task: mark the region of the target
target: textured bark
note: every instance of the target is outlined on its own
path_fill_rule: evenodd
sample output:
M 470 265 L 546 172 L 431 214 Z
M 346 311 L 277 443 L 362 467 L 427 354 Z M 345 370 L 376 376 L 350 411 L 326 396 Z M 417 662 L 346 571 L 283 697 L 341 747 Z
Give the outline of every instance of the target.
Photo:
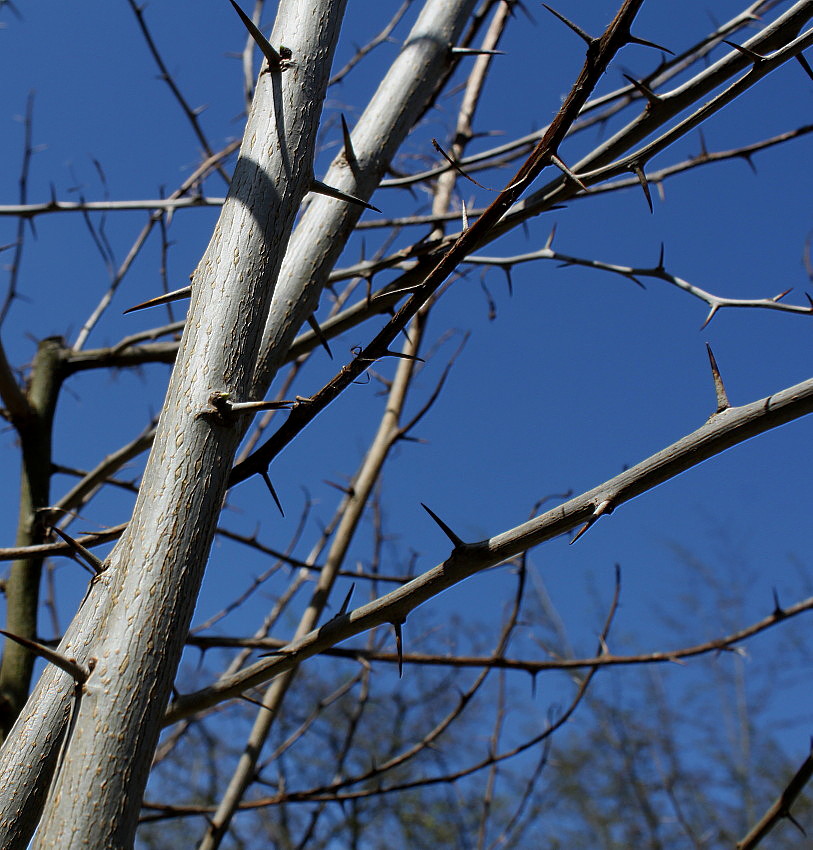
M 332 1 L 289 0 L 281 5 L 271 41 L 292 48 L 292 60 L 284 71 L 261 73 L 230 192 L 210 244 L 194 275 L 192 305 L 132 520 L 110 557 L 107 571 L 91 586 L 88 597 L 64 642 L 63 651 L 96 665 L 75 708 L 59 768 L 36 839 L 36 847 L 131 847 L 147 772 L 198 591 L 241 427 L 203 415 L 212 392 L 226 392 L 239 401 L 247 396 L 271 295 L 298 206 L 312 178 L 313 146 L 344 3 Z M 53 712 L 66 705 L 67 676 L 50 674 L 26 715 L 43 732 L 41 711 Z M 60 729 L 45 719 L 52 744 L 28 755 L 45 763 L 53 762 L 53 741 Z M 18 754 L 27 732 L 21 730 L 12 747 Z M 20 797 L 17 812 L 26 805 Z
M 377 187 L 392 159 L 416 121 L 427 107 L 440 79 L 452 64 L 451 51 L 475 5 L 474 0 L 428 0 L 397 57 L 352 132 L 353 162 L 349 162 L 344 149 L 334 160 L 324 180 L 327 184 L 366 200 Z M 254 394 L 264 395 L 277 370 L 285 360 L 296 333 L 316 307 L 326 280 L 362 212 L 361 207 L 343 204 L 322 196 L 313 198 L 295 231 L 285 257 L 279 285 L 274 292 L 254 383 Z

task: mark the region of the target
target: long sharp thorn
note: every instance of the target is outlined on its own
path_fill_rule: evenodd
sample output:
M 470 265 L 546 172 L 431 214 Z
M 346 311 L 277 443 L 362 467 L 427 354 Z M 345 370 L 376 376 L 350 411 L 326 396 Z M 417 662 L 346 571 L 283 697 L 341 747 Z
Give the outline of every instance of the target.
M 307 319 L 307 323 L 316 336 L 318 340 L 327 353 L 330 359 L 334 359 L 327 340 L 314 314 L 311 314 Z
M 353 172 L 357 171 L 358 163 L 357 158 L 353 147 L 351 135 L 344 115 L 340 114 L 342 129 L 344 148 L 344 155 Z
M 546 241 L 544 248 L 546 250 L 552 250 L 553 241 L 555 237 L 557 226 L 554 224 Z
M 709 324 L 716 314 L 719 308 L 719 303 L 713 304 L 702 325 L 700 329 L 701 330 L 705 329 Z
M 813 80 L 813 69 L 806 59 L 803 54 L 799 53 L 796 58 L 809 77 Z
M 459 55 L 505 55 L 505 51 L 490 49 L 459 47 L 452 47 L 451 50 L 452 54 Z
M 90 670 L 73 659 L 66 657 L 52 649 L 37 642 L 1 629 L 0 634 L 28 649 L 29 651 L 60 668 L 71 676 L 77 684 L 83 684 L 90 675 Z
M 550 160 L 553 165 L 561 171 L 570 179 L 577 184 L 580 188 L 586 192 L 589 191 L 587 186 L 582 181 L 558 156 L 551 154 L 550 156 Z
M 425 504 L 421 502 L 421 505 L 453 544 L 455 548 L 463 547 L 466 545 L 462 539 L 451 530 L 449 526 L 445 523 Z
M 283 517 L 285 516 L 279 499 L 268 474 L 267 470 L 261 471 L 261 475 L 274 500 L 277 507 Z
M 595 509 L 592 516 L 588 520 L 579 530 L 570 543 L 571 546 L 592 527 L 598 519 L 610 509 L 611 503 L 610 499 L 604 499 Z
M 780 603 L 777 591 L 775 587 L 772 590 L 774 605 L 774 609 L 772 613 L 773 617 L 778 619 L 780 618 L 784 618 L 785 612 Z
M 358 205 L 376 212 L 381 213 L 380 209 L 357 197 L 344 192 L 338 189 L 328 186 L 320 181 L 314 179 L 309 187 L 310 191 L 335 199 Z
M 410 360 L 424 363 L 426 361 L 424 359 L 416 355 L 412 355 L 401 352 L 398 352 L 390 350 L 386 350 L 382 356 L 390 356 L 402 359 Z
M 51 530 L 59 536 L 62 540 L 66 542 L 73 552 L 81 557 L 94 573 L 98 575 L 105 570 L 104 562 L 85 547 L 56 526 L 52 526 Z
M 674 56 L 674 52 L 664 46 L 654 42 L 631 35 L 629 35 L 627 41 L 631 43 L 656 49 Z
M 626 74 L 623 75 L 636 90 L 644 96 L 648 103 L 654 106 L 661 103 L 661 98 L 647 86 L 641 82 Z
M 487 190 L 488 191 L 492 191 L 466 173 L 456 161 L 447 153 L 444 150 L 437 140 L 436 138 L 432 138 L 432 143 L 437 152 L 447 161 L 452 168 L 463 177 L 479 187 Z
M 191 296 L 192 289 L 191 285 L 182 288 L 145 301 L 138 304 L 125 310 L 123 314 L 126 314 L 150 307 L 156 306 L 187 298 Z
M 766 58 L 746 47 L 724 39 L 724 43 L 751 60 L 754 64 L 758 64 Z
M 281 56 L 272 46 L 253 22 L 243 11 L 240 7 L 234 0 L 229 0 L 251 36 L 265 57 L 271 70 L 281 70 Z
M 337 615 L 337 617 L 343 616 L 348 612 L 349 606 L 354 590 L 355 586 L 355 582 L 353 582 L 345 598 Z
M 402 678 L 403 666 L 403 646 L 402 623 L 401 621 L 396 621 L 392 623 L 394 629 L 396 642 L 396 648 L 398 659 L 398 666 L 399 678 Z
M 647 179 L 643 168 L 637 164 L 633 164 L 632 169 L 640 183 L 649 207 L 650 213 L 655 213 Z
M 588 46 L 592 46 L 595 40 L 588 34 L 574 23 L 551 7 L 544 3 L 542 5 L 552 14 L 568 27 L 587 43 Z
M 717 403 L 716 413 L 721 413 L 730 408 L 730 404 L 727 395 L 722 378 L 719 371 L 718 366 L 710 345 L 706 344 L 714 385 Z

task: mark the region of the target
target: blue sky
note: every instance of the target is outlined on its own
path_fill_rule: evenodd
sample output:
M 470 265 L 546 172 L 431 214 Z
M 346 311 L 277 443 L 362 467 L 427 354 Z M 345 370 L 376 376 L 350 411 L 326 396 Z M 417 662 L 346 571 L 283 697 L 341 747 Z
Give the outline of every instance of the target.
M 490 322 L 478 268 L 452 286 L 432 315 L 430 340 L 450 327 L 459 332 L 427 364 L 414 389 L 413 410 L 428 395 L 462 333 L 472 333 L 440 400 L 415 433 L 428 442 L 401 446 L 385 476 L 385 517 L 395 541 L 385 549 L 395 567 L 416 550 L 419 569 L 430 568 L 446 554 L 446 543 L 418 505 L 424 500 L 467 540 L 487 537 L 524 521 L 534 501 L 548 494 L 588 489 L 700 426 L 715 409 L 705 343 L 713 347 L 733 405 L 749 402 L 810 377 L 813 317 L 755 310 L 723 310 L 704 331 L 705 305 L 657 280 L 647 281 L 645 292 L 621 277 L 539 262 L 514 268 L 512 298 L 498 269 L 483 275 L 498 312 Z M 625 585 L 619 629 L 638 635 L 641 650 L 664 647 L 658 609 L 691 583 L 675 543 L 716 569 L 742 571 L 745 624 L 770 612 L 774 586 L 787 604 L 810 593 L 810 421 L 801 420 L 737 447 L 622 507 L 573 546 L 556 540 L 531 555 L 576 643 L 590 652 L 599 624 L 589 592 L 609 597 L 613 563 L 621 563 Z M 126 2 L 43 2 L 22 8 L 22 21 L 2 8 L 0 118 L 0 204 L 17 203 L 26 97 L 34 91 L 33 157 L 28 192 L 30 201 L 85 199 L 153 198 L 172 191 L 199 162 L 200 146 L 157 73 Z M 482 251 L 493 256 L 541 249 L 554 222 L 557 250 L 632 266 L 655 265 L 662 242 L 669 271 L 720 295 L 766 298 L 793 286 L 788 300 L 801 304 L 810 285 L 801 256 L 811 233 L 812 150 L 809 136 L 755 156 L 756 175 L 739 159 L 670 178 L 651 216 L 640 189 L 590 198 L 537 218 Z M 353 387 L 273 465 L 273 479 L 287 512 L 281 520 L 259 481 L 249 481 L 234 494 L 224 522 L 282 548 L 294 530 L 305 489 L 317 503 L 299 554 L 306 552 L 320 522 L 330 517 L 336 493 L 322 481 L 352 474 L 372 433 L 381 401 L 375 383 Z M 108 285 L 107 272 L 79 214 L 40 216 L 26 239 L 19 292 L 1 336 L 13 364 L 29 362 L 37 339 L 57 333 L 71 340 Z M 192 106 L 206 105 L 200 121 L 216 149 L 241 133 L 240 23 L 226 1 L 152 0 L 145 14 L 174 77 Z M 509 31 L 478 115 L 476 130 L 501 130 L 507 139 L 543 125 L 553 115 L 581 62 L 581 42 L 535 5 L 533 26 L 520 15 Z M 152 365 L 135 374 L 87 374 L 70 379 L 59 406 L 55 459 L 84 469 L 138 433 L 161 404 L 168 369 Z M 810 121 L 813 82 L 792 62 L 712 119 L 702 132 L 709 151 L 751 143 Z M 93 348 L 162 322 L 161 311 L 122 316 L 124 308 L 160 292 L 158 241 L 153 237 L 88 343 Z M 711 3 L 647 3 L 636 32 L 679 51 L 710 28 Z M 353 120 L 398 48 L 388 43 L 328 95 L 322 169 L 338 147 L 337 111 Z M 176 214 L 169 233 L 169 287 L 183 286 L 208 241 L 217 211 L 191 210 Z M 263 567 L 234 546 L 219 542 L 199 607 L 203 618 Z M 428 604 L 425 618 L 441 622 L 451 608 L 493 625 L 496 579 L 482 576 Z M 381 27 L 394 4 L 351 0 L 336 67 Z M 402 165 L 411 167 L 415 157 L 437 161 L 430 138 L 447 139 L 458 100 L 444 98 L 412 135 Z M 296 390 L 303 395 L 317 389 L 373 332 L 365 326 L 334 343 L 335 362 L 317 352 Z M 0 495 L 0 533 L 10 546 L 16 524 L 17 448 L 8 430 L 0 438 L 4 475 Z M 120 263 L 147 216 L 132 212 L 108 215 L 105 231 Z M 88 508 L 76 530 L 124 522 L 131 498 L 116 494 Z M 658 52 L 629 46 L 605 77 L 606 90 L 621 84 L 621 70 L 643 75 L 657 64 Z M 614 2 L 566 3 L 560 9 L 594 33 L 614 12 Z M 59 570 L 63 626 L 84 587 L 68 562 Z M 416 205 L 406 193 L 387 189 L 372 200 L 387 215 L 408 214 Z M 656 168 L 698 153 L 701 144 L 696 132 L 654 160 Z M 685 624 L 687 644 L 716 632 L 700 604 L 697 622 Z M 458 187 L 468 204 L 486 205 L 489 193 L 467 183 Z M 713 15 L 722 21 L 743 4 L 715 1 Z M 13 241 L 16 221 L 1 219 L 0 245 Z M 767 676 L 772 664 L 754 646 L 753 663 Z M 575 159 L 594 133 L 563 150 Z M 206 193 L 224 195 L 224 182 L 212 177 Z M 480 182 L 496 187 L 510 175 L 491 173 Z M 790 752 L 804 753 L 806 738 L 789 738 Z M 67 480 L 56 477 L 53 492 L 60 496 Z M 347 251 L 348 264 L 358 257 L 357 241 Z M 489 138 L 474 141 L 472 151 L 492 144 Z M 363 541 L 353 557 L 370 557 Z M 377 238 L 367 232 L 368 255 Z

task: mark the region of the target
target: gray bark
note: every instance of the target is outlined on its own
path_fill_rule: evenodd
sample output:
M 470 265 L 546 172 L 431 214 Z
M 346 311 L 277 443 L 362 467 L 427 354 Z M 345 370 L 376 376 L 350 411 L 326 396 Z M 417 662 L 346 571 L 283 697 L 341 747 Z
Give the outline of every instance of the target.
M 247 397 L 271 294 L 299 204 L 311 180 L 314 142 L 344 4 L 341 0 L 288 0 L 280 6 L 271 44 L 283 43 L 294 52 L 289 68 L 260 76 L 230 192 L 208 248 L 195 273 L 189 317 L 131 523 L 111 555 L 106 573 L 91 585 L 87 599 L 63 643 L 63 651 L 95 666 L 76 706 L 35 847 L 131 847 L 147 773 L 199 587 L 232 461 L 242 430 L 237 424 L 202 415 L 212 392 L 227 392 L 237 401 Z M 49 673 L 9 738 L 6 754 L 19 764 L 23 737 L 30 743 L 28 758 L 51 764 L 59 728 L 50 718 L 63 716 L 73 688 L 65 675 Z M 17 813 L 26 806 L 25 795 L 34 790 L 27 784 L 14 805 Z M 25 836 L 18 833 L 12 844 L 2 835 L 2 846 L 24 846 Z M 32 731 L 49 738 L 45 745 L 36 745 Z

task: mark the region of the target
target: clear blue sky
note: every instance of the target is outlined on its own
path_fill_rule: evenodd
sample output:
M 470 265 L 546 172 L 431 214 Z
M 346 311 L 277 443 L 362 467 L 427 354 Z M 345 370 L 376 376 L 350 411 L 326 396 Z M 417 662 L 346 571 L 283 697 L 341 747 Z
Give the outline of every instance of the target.
M 441 399 L 416 433 L 428 443 L 402 446 L 385 477 L 387 529 L 398 536 L 386 554 L 418 552 L 418 568 L 430 568 L 446 554 L 446 543 L 418 505 L 426 501 L 465 538 L 484 538 L 524 521 L 534 501 L 550 493 L 586 490 L 698 427 L 715 409 L 704 343 L 712 344 L 733 405 L 749 402 L 809 377 L 813 350 L 813 318 L 776 312 L 724 310 L 701 332 L 705 305 L 655 280 L 645 290 L 610 275 L 541 263 L 515 268 L 510 298 L 501 271 L 485 273 L 499 316 L 489 322 L 478 269 L 455 284 L 432 316 L 430 339 L 449 327 L 473 333 Z M 745 576 L 743 625 L 770 612 L 774 586 L 787 604 L 810 593 L 811 422 L 804 419 L 738 447 L 619 509 L 573 546 L 559 539 L 531 556 L 580 649 L 591 652 L 599 621 L 590 588 L 609 599 L 613 563 L 621 563 L 625 588 L 618 630 L 636 636 L 640 650 L 664 648 L 658 612 L 693 582 L 673 547 L 678 544 L 719 574 Z M 35 92 L 29 201 L 60 200 L 153 198 L 172 191 L 199 161 L 199 144 L 156 71 L 126 2 L 44 2 L 19 6 L 23 21 L 2 8 L 0 108 L 0 204 L 17 203 L 26 94 Z M 756 177 L 741 159 L 671 178 L 651 215 L 640 190 L 591 198 L 539 218 L 487 248 L 487 253 L 508 255 L 542 247 L 555 221 L 559 251 L 632 266 L 653 265 L 663 242 L 668 270 L 719 295 L 765 298 L 793 286 L 789 300 L 804 304 L 803 246 L 812 233 L 813 150 L 809 136 L 755 156 Z M 274 464 L 273 477 L 288 516 L 281 520 L 258 480 L 242 485 L 223 521 L 234 529 L 255 530 L 271 545 L 283 547 L 294 530 L 305 489 L 319 502 L 300 550 L 306 553 L 319 520 L 328 520 L 336 495 L 322 480 L 338 480 L 355 469 L 381 403 L 374 384 L 354 386 Z M 72 340 L 108 285 L 107 272 L 79 214 L 40 216 L 26 242 L 17 300 L 1 333 L 13 364 L 28 363 L 40 337 L 57 334 Z M 241 76 L 233 53 L 243 48 L 244 32 L 226 0 L 154 0 L 145 11 L 158 45 L 190 104 L 207 107 L 200 119 L 215 149 L 241 133 Z M 535 26 L 520 16 L 509 31 L 475 127 L 519 136 L 549 121 L 582 60 L 580 41 L 534 4 Z M 138 433 L 162 401 L 168 369 L 154 365 L 137 374 L 88 374 L 72 378 L 59 405 L 55 457 L 58 463 L 84 468 Z M 813 84 L 793 62 L 714 118 L 703 131 L 710 151 L 754 142 L 810 121 Z M 160 292 L 158 241 L 153 238 L 88 343 L 93 348 L 162 322 L 161 311 L 122 317 L 122 309 Z M 710 11 L 721 21 L 743 5 L 737 2 L 689 3 L 661 0 L 646 4 L 637 32 L 678 51 L 711 28 Z M 216 212 L 194 209 L 177 213 L 170 229 L 169 286 L 183 286 L 208 240 Z M 222 542 L 215 548 L 199 614 L 206 615 L 263 567 L 243 552 Z M 329 92 L 325 115 L 335 121 L 339 109 L 352 121 L 398 47 L 381 46 L 366 66 Z M 491 578 L 477 578 L 426 606 L 426 618 L 440 624 L 450 608 L 496 623 Z M 337 66 L 380 28 L 395 3 L 351 0 Z M 11 430 L 1 436 L 0 539 L 10 545 L 16 523 L 17 451 Z M 457 100 L 443 99 L 409 140 L 408 153 L 437 162 L 430 138 L 447 139 Z M 372 331 L 360 328 L 334 344 L 335 362 L 318 353 L 296 390 L 303 395 L 318 388 Z M 120 264 L 145 219 L 144 212 L 109 214 L 104 228 Z M 621 84 L 622 69 L 642 76 L 658 62 L 658 52 L 630 46 L 606 76 L 607 88 Z M 93 505 L 76 530 L 124 522 L 131 499 L 120 495 Z M 594 33 L 612 16 L 615 2 L 563 3 L 560 8 Z M 456 343 L 453 339 L 427 365 L 412 404 L 426 398 Z M 411 198 L 389 189 L 372 199 L 388 216 L 413 210 Z M 700 151 L 696 132 L 653 161 L 656 168 Z M 686 644 L 717 632 L 707 610 L 698 610 L 698 621 L 685 623 Z M 66 601 L 82 595 L 81 581 L 66 561 L 59 582 Z M 336 151 L 340 133 L 331 123 L 316 173 Z M 492 196 L 470 184 L 459 187 L 469 204 L 484 205 Z M 0 244 L 13 242 L 16 221 L 1 219 Z M 206 192 L 224 195 L 223 182 L 213 176 Z M 805 739 L 789 740 L 790 750 L 805 753 Z M 753 662 L 771 670 L 756 643 Z M 55 478 L 53 495 L 60 496 L 67 480 Z

